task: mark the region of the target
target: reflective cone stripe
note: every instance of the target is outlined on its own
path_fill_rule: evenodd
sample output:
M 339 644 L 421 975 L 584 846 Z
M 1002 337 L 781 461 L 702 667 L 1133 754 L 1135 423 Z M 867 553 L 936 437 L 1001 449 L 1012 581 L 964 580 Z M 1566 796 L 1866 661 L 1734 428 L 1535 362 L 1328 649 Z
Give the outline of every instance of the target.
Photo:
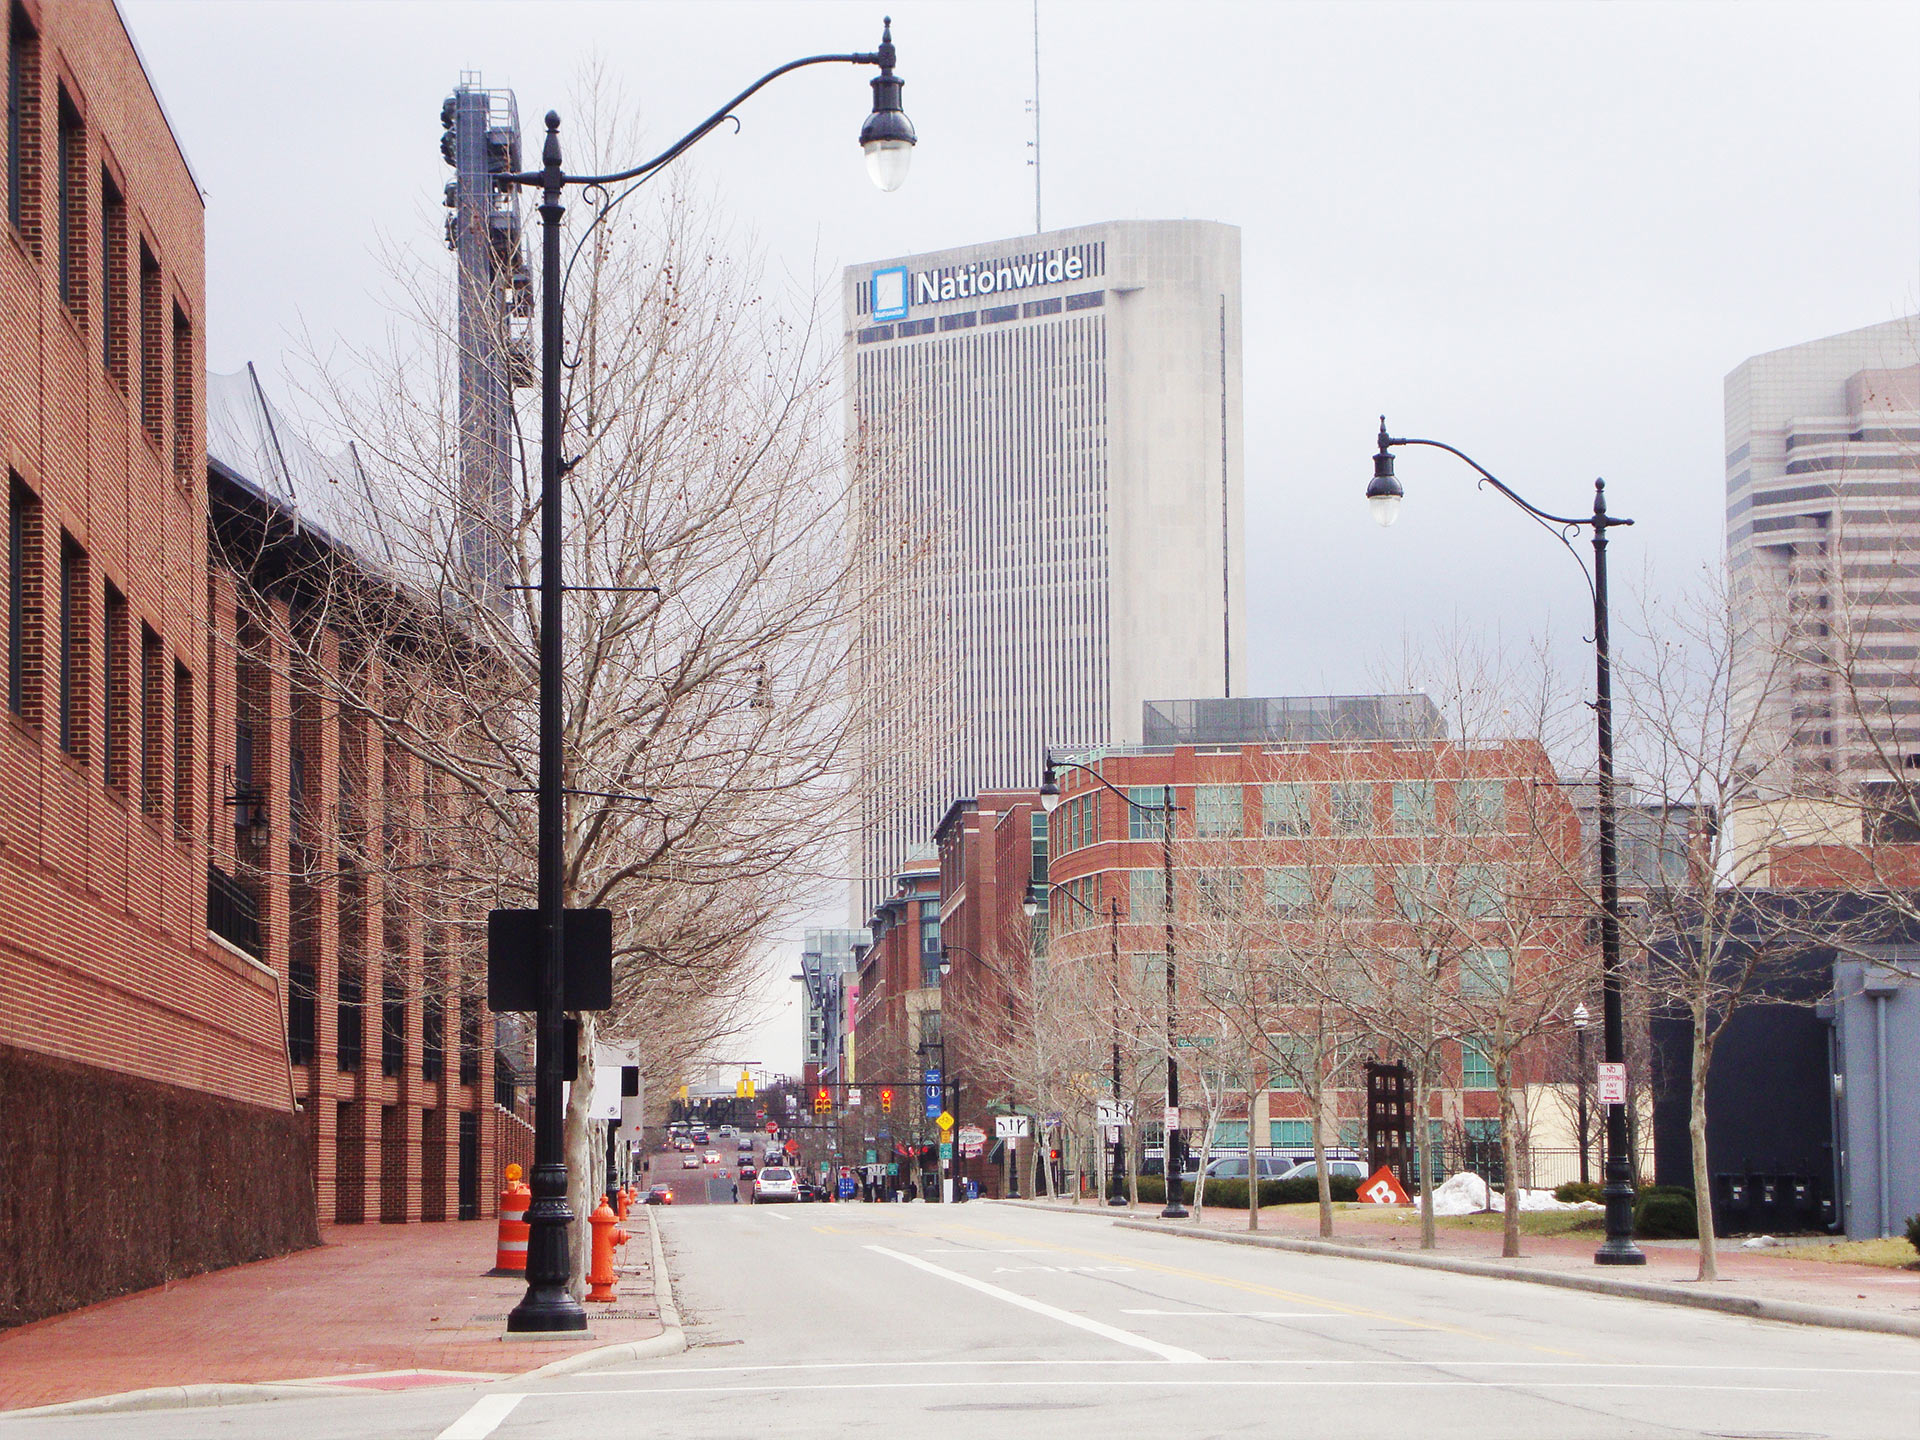
M 514 1182 L 501 1194 L 498 1209 L 498 1226 L 495 1269 L 502 1271 L 525 1272 L 530 1228 L 525 1219 L 531 1196 L 530 1187 Z

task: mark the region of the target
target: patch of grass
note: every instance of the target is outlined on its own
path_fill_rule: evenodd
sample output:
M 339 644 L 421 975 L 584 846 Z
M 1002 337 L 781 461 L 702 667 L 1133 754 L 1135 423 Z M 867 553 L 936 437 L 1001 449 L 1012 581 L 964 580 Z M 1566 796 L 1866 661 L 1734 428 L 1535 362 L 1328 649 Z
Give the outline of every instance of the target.
M 1807 1244 L 1791 1243 L 1751 1252 L 1742 1252 L 1835 1263 L 1863 1264 L 1894 1269 L 1913 1268 L 1916 1264 L 1913 1246 L 1901 1236 L 1874 1239 Z
M 1600 1212 L 1584 1211 L 1536 1211 L 1520 1213 L 1519 1220 L 1521 1234 L 1547 1236 L 1603 1229 L 1604 1217 Z M 1505 1219 L 1497 1209 L 1492 1214 L 1480 1213 L 1466 1216 L 1437 1219 L 1436 1224 L 1441 1227 L 1500 1233 Z

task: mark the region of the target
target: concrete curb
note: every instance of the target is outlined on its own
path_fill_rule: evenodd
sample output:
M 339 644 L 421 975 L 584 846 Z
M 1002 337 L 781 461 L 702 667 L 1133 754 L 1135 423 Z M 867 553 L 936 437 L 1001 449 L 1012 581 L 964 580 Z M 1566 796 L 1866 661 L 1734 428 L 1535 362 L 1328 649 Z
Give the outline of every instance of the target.
M 657 1305 L 664 1329 L 660 1335 L 644 1340 L 599 1347 L 557 1360 L 499 1383 L 506 1384 L 565 1375 L 609 1365 L 682 1353 L 688 1348 L 665 1259 L 659 1217 L 660 1207 L 649 1207 L 645 1213 L 648 1224 L 652 1267 Z
M 220 1383 L 157 1387 L 23 1409 L 0 1411 L 0 1425 L 14 1419 L 93 1414 L 129 1413 L 154 1410 L 206 1408 L 326 1395 L 369 1394 L 363 1389 L 311 1382 L 289 1381 L 268 1383 Z
M 1603 1294 L 1781 1322 L 1920 1338 L 1920 1318 L 1866 1313 L 1842 1308 L 1753 1296 L 1718 1294 L 1668 1284 L 1626 1281 L 1603 1276 L 1554 1271 L 1528 1271 L 1505 1264 L 1432 1255 L 1380 1250 L 1283 1237 L 1201 1231 L 1152 1221 L 1119 1219 L 1111 1222 L 1116 1227 L 1189 1239 L 1384 1263 Z
M 206 1408 L 333 1395 L 366 1395 L 373 1393 L 360 1386 L 334 1384 L 319 1380 L 291 1380 L 278 1382 L 201 1384 L 152 1388 L 16 1410 L 0 1410 L 0 1424 L 12 1419 L 94 1414 L 130 1413 L 153 1410 Z M 473 1382 L 478 1385 L 512 1386 L 529 1380 L 560 1376 L 603 1366 L 679 1354 L 688 1346 L 674 1299 L 655 1212 L 647 1213 L 658 1308 L 664 1327 L 662 1334 L 643 1340 L 598 1347 L 496 1380 Z

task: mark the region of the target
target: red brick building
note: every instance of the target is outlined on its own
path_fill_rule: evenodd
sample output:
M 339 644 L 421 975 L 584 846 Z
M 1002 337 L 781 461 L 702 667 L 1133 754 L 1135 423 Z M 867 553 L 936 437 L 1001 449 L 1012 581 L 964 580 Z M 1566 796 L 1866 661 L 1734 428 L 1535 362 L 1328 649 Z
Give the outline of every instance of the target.
M 210 501 L 202 205 L 198 189 L 112 0 L 7 0 L 7 119 L 0 252 L 0 458 L 7 468 L 8 542 L 1 562 L 6 701 L 0 727 L 0 1114 L 0 1326 L 317 1241 L 316 1220 L 432 1219 L 491 1210 L 495 1155 L 524 1148 L 523 1127 L 492 1104 L 493 1023 L 476 998 L 435 982 L 434 931 L 404 910 L 399 892 L 338 876 L 340 806 L 406 828 L 395 799 L 420 792 L 422 778 L 357 721 L 318 701 L 278 643 L 290 613 L 255 614 L 210 550 L 210 527 L 276 500 L 272 474 L 215 469 Z
M 314 1212 L 302 1128 L 289 1087 L 281 975 L 209 936 L 206 898 L 219 812 L 205 742 L 209 721 L 203 383 L 203 215 L 199 191 L 110 0 L 8 1 L 5 223 L 0 223 L 0 455 L 7 467 L 6 706 L 0 729 L 0 1102 L 8 1243 L 0 1249 L 0 1325 L 179 1275 L 314 1242 Z M 166 1194 L 134 1224 L 116 1196 Z
M 1267 984 L 1273 1048 L 1294 1045 L 1283 996 L 1285 957 L 1338 943 L 1353 968 L 1341 985 L 1376 989 L 1396 954 L 1415 954 L 1444 928 L 1455 988 L 1485 989 L 1489 1014 L 1501 1008 L 1493 995 L 1524 992 L 1526 980 L 1564 975 L 1590 951 L 1580 919 L 1577 820 L 1541 746 L 1523 741 L 1467 745 L 1415 734 L 1402 738 L 1228 745 L 1204 743 L 1073 755 L 1127 795 L 1131 805 L 1077 767 L 1059 768 L 1060 803 L 1051 817 L 1048 961 L 1107 974 L 1115 941 L 1137 1013 L 1164 1016 L 1165 891 L 1160 818 L 1164 786 L 1172 786 L 1177 1016 L 1188 1123 L 1202 1091 L 1196 1071 L 1206 1065 L 1226 1098 L 1216 1106 L 1218 1144 L 1243 1148 L 1264 1114 L 1260 1145 L 1296 1157 L 1309 1152 L 1308 1108 L 1284 1071 L 1257 1062 L 1251 1075 L 1231 1055 L 1251 1052 L 1223 1021 L 1206 972 L 1210 953 L 1236 948 L 1270 960 L 1212 985 L 1239 1023 L 1260 1008 L 1245 997 Z M 1430 1123 L 1449 1147 L 1492 1145 L 1498 1138 L 1498 1098 L 1488 1042 L 1461 1032 L 1438 1044 Z M 1355 1151 L 1364 1147 L 1362 1074 L 1353 1064 L 1325 1099 L 1329 1137 Z M 1383 1062 L 1401 1059 L 1387 1037 L 1360 1035 L 1355 1042 Z M 1145 1132 L 1149 1146 L 1161 1142 L 1156 1102 Z
M 855 995 L 851 1025 L 855 1063 L 854 1079 L 863 1097 L 857 1120 L 862 1136 L 871 1129 L 881 1162 L 898 1164 L 902 1182 L 916 1174 L 921 1149 L 937 1142 L 937 1128 L 925 1114 L 924 1094 L 906 1083 L 943 1059 L 944 1032 L 941 998 L 940 875 L 935 862 L 911 860 L 897 877 L 893 894 L 879 904 L 869 921 L 870 944 L 860 955 L 847 989 Z M 894 1089 L 892 1110 L 884 1109 L 879 1096 L 883 1085 Z M 937 1153 L 924 1159 L 937 1170 Z
M 302 1110 L 320 1219 L 340 1223 L 466 1220 L 492 1213 L 502 1157 L 519 1158 L 525 1123 L 495 1103 L 494 1017 L 484 1007 L 483 913 L 450 912 L 430 842 L 434 803 L 449 787 L 379 720 L 432 690 L 432 682 L 370 641 L 329 628 L 313 576 L 374 573 L 370 541 L 355 547 L 353 519 L 334 501 L 346 465 L 315 454 L 266 400 L 250 371 L 210 377 L 209 520 L 215 565 L 209 581 L 207 766 L 218 782 L 220 814 L 211 839 L 209 926 L 232 946 L 257 958 L 285 983 L 286 1060 Z

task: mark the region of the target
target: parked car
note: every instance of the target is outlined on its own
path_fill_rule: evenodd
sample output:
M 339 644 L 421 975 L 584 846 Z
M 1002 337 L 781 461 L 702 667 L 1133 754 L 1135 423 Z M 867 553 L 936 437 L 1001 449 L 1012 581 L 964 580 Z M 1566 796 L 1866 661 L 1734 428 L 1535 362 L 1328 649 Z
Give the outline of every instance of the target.
M 701 1168 L 701 1161 L 697 1154 L 689 1152 L 682 1156 L 682 1169 L 697 1170 Z
M 1369 1173 L 1363 1161 L 1351 1159 L 1328 1159 L 1328 1175 L 1333 1178 L 1349 1178 L 1359 1181 L 1365 1180 Z M 1308 1160 L 1292 1167 L 1278 1178 L 1285 1180 L 1308 1179 L 1318 1178 L 1315 1162 Z
M 808 1178 L 802 1177 L 796 1181 L 796 1198 L 803 1202 L 817 1202 L 822 1200 L 824 1193 L 819 1185 Z
M 649 1205 L 671 1205 L 673 1201 L 673 1193 L 670 1186 L 663 1184 L 651 1186 L 645 1197 L 645 1203 Z
M 1208 1179 L 1245 1179 L 1248 1174 L 1248 1162 L 1246 1156 L 1225 1156 L 1212 1160 L 1207 1169 Z M 1259 1177 L 1264 1181 L 1284 1178 L 1286 1172 L 1295 1167 L 1295 1162 L 1286 1157 L 1261 1155 L 1258 1159 Z M 1337 1174 L 1342 1172 L 1330 1171 Z
M 786 1167 L 771 1167 L 760 1172 L 755 1179 L 751 1203 L 786 1201 L 790 1203 L 800 1198 L 797 1179 L 793 1171 Z

